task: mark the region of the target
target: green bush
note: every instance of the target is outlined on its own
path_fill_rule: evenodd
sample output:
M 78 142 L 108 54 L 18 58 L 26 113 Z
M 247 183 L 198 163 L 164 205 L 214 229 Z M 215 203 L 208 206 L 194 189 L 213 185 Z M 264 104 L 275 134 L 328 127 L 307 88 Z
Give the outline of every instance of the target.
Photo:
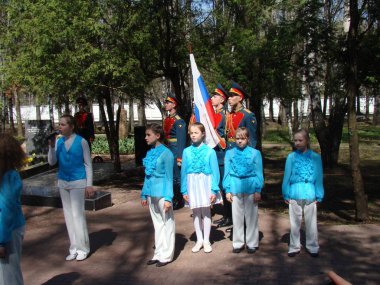
M 108 142 L 105 135 L 97 135 L 95 140 L 92 144 L 92 153 L 97 154 L 108 154 L 110 153 L 109 149 Z M 124 139 L 120 139 L 119 142 L 119 148 L 120 154 L 134 154 L 134 139 L 132 138 L 128 138 Z

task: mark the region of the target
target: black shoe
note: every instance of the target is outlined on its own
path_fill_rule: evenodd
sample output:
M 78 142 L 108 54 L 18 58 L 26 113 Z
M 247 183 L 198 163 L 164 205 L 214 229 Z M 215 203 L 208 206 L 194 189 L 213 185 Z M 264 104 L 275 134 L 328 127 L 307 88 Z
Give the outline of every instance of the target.
M 224 222 L 225 221 L 225 217 L 223 217 L 219 219 L 214 221 L 213 224 L 215 224 L 219 225 L 219 224 Z
M 314 253 L 309 252 L 310 256 L 315 258 L 319 256 L 319 253 L 318 252 Z
M 149 265 L 152 265 L 157 263 L 160 261 L 156 260 L 153 259 L 146 262 L 148 263 L 145 264 Z
M 226 218 L 224 221 L 224 222 L 218 224 L 218 228 L 221 227 L 227 227 L 232 225 L 232 221 L 231 218 Z
M 168 262 L 159 262 L 159 260 L 156 264 L 156 267 L 162 267 L 167 265 L 168 264 L 170 263 Z
M 175 200 L 173 198 L 173 210 L 177 210 L 182 208 L 184 205 L 183 201 Z
M 247 253 L 252 254 L 256 252 L 256 248 L 251 248 L 247 247 Z
M 241 252 L 243 248 L 233 248 L 232 252 L 237 254 Z
M 228 233 L 232 233 L 233 229 L 233 227 L 229 227 L 231 228 L 227 228 L 225 231 Z
M 298 252 L 292 252 L 288 253 L 288 257 L 294 257 L 300 253 L 300 251 L 296 251 Z

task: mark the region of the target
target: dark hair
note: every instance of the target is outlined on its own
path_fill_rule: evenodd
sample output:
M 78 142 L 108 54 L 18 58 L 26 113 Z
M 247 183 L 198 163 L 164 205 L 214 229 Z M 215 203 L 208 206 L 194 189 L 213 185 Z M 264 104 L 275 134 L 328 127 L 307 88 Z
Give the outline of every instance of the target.
M 20 169 L 25 163 L 26 155 L 19 142 L 12 136 L 8 134 L 0 134 L 0 183 L 3 176 L 7 171 L 14 169 Z
M 307 141 L 308 142 L 307 145 L 308 149 L 310 149 L 310 136 L 308 130 L 302 128 L 300 129 L 296 131 L 295 131 L 293 136 L 297 135 L 295 134 L 299 134 L 303 135 L 303 136 Z
M 249 136 L 249 132 L 247 128 L 245 127 L 241 127 L 237 128 L 235 135 L 235 138 L 237 138 L 238 134 L 242 134 L 244 138 L 247 138 L 248 140 Z
M 152 123 L 152 124 L 147 125 L 146 130 L 151 130 L 154 134 L 159 135 L 160 135 L 160 138 L 158 140 L 162 143 L 164 142 L 165 138 L 164 131 L 162 126 L 156 123 Z
M 77 126 L 75 118 L 72 115 L 66 114 L 63 115 L 59 118 L 62 119 L 62 118 L 66 119 L 67 124 L 68 124 L 73 127 L 73 130 L 76 134 L 77 130 Z
M 194 126 L 194 127 L 198 127 L 199 128 L 201 132 L 205 134 L 205 128 L 203 124 L 199 122 L 194 122 L 196 123 L 192 123 L 189 127 L 189 131 L 190 129 L 190 128 Z
M 88 102 L 86 98 L 84 97 L 78 97 L 76 100 L 76 102 L 77 104 L 81 104 L 85 106 L 89 105 L 88 104 Z

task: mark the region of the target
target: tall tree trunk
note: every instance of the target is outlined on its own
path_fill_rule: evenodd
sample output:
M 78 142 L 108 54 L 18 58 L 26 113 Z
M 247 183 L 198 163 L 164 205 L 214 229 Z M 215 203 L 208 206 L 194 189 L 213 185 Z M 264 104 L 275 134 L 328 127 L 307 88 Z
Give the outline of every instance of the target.
M 41 106 L 40 105 L 36 105 L 35 109 L 36 107 L 36 120 L 41 120 L 41 108 L 40 110 Z
M 359 21 L 358 0 L 350 0 L 350 22 L 349 31 L 347 39 L 348 67 L 347 81 L 348 95 L 348 128 L 349 136 L 350 160 L 354 191 L 356 211 L 356 219 L 360 221 L 364 221 L 368 219 L 368 199 L 365 193 L 363 180 L 360 167 L 359 144 L 356 119 L 355 100 L 358 96 L 359 89 L 357 65 L 358 61 L 358 31 Z
M 127 128 L 129 133 L 133 133 L 134 131 L 134 110 L 133 106 L 134 102 L 133 98 L 129 98 L 128 102 L 129 106 L 128 122 L 128 126 Z
M 298 104 L 298 100 L 294 100 L 293 103 L 293 132 L 299 129 L 299 113 Z
M 277 122 L 282 126 L 285 126 L 286 124 L 286 113 L 285 108 L 282 102 L 280 102 L 279 109 L 278 118 Z
M 11 95 L 8 99 L 8 110 L 9 108 L 8 114 L 9 124 L 13 134 L 14 133 L 16 132 L 15 127 L 13 115 L 13 98 Z
M 285 117 L 287 128 L 288 128 L 289 142 L 293 143 L 293 126 L 292 121 L 291 106 L 291 102 L 283 102 Z
M 13 90 L 13 93 L 15 101 L 16 120 L 17 122 L 17 136 L 22 137 L 23 135 L 23 127 L 21 114 L 21 110 L 19 94 L 16 86 Z
M 49 107 L 49 115 L 52 126 L 54 126 L 54 120 L 55 122 L 54 113 L 54 104 L 53 99 L 51 95 L 49 95 L 49 101 L 48 99 Z
M 300 103 L 299 116 L 298 114 L 299 120 L 299 124 L 298 122 L 299 128 L 304 128 L 303 124 L 304 122 L 304 114 L 305 104 L 305 100 L 303 97 L 301 100 L 300 98 Z
M 143 94 L 140 99 L 138 101 L 138 125 L 141 126 L 145 126 L 147 123 L 145 111 L 145 97 Z
M 358 93 L 356 97 L 356 114 L 361 114 L 361 109 L 360 98 L 359 91 L 358 89 Z
M 112 91 L 108 88 L 103 88 L 103 93 L 106 104 L 106 108 L 108 117 L 109 132 L 110 138 L 108 139 L 109 143 L 109 147 L 111 151 L 112 148 L 113 157 L 114 169 L 117 173 L 121 171 L 121 165 L 119 149 L 119 139 L 117 125 L 119 120 L 120 114 L 120 108 L 118 109 L 117 114 L 116 122 L 115 123 L 114 116 L 114 109 L 112 97 Z
M 107 120 L 106 111 L 105 113 L 104 99 L 100 91 L 98 97 L 99 109 L 99 113 L 100 111 L 102 121 L 106 135 L 107 140 L 109 145 L 111 145 L 110 138 L 111 134 L 110 133 L 110 129 Z M 114 158 L 113 148 L 112 150 L 110 147 L 110 157 L 112 161 Z
M 365 108 L 365 118 L 367 122 L 369 119 L 369 112 L 370 102 L 370 98 L 369 93 L 367 88 L 365 91 L 365 97 L 366 101 Z
M 269 119 L 271 122 L 275 122 L 274 115 L 273 97 L 271 95 L 269 98 Z
M 380 123 L 380 95 L 378 93 L 376 88 L 373 89 L 374 97 L 374 103 L 373 120 L 373 125 L 376 125 Z

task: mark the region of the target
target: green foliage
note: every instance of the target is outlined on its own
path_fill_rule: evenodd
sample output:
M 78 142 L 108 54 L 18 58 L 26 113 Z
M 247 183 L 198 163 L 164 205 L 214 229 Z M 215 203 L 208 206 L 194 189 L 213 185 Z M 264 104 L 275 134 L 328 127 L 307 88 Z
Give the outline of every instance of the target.
M 110 154 L 109 147 L 106 137 L 101 135 L 97 135 L 95 140 L 92 144 L 92 153 L 97 154 Z M 119 142 L 119 148 L 120 154 L 134 154 L 135 151 L 134 146 L 134 139 L 132 138 L 128 138 L 124 139 L 120 139 Z

